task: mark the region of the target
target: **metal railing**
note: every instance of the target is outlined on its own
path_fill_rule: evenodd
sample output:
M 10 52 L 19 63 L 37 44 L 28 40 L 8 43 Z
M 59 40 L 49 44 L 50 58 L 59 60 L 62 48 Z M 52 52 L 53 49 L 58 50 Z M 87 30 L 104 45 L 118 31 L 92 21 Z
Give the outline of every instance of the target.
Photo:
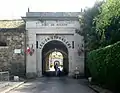
M 9 81 L 9 76 L 10 78 L 9 73 L 9 71 L 4 71 L 6 72 L 0 72 L 0 81 Z

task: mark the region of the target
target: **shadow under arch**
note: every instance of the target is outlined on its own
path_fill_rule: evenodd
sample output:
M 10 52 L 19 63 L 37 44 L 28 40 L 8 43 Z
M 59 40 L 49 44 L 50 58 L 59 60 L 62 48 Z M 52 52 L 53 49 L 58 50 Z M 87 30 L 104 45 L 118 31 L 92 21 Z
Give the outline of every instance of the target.
M 69 69 L 69 62 L 68 57 L 69 53 L 68 55 L 68 50 L 66 46 L 63 42 L 57 40 L 53 40 L 48 42 L 44 45 L 44 46 L 42 50 L 42 75 L 46 76 L 49 75 L 54 76 L 55 74 L 55 72 L 47 72 L 46 69 L 46 65 L 48 61 L 49 57 L 49 54 L 55 51 L 61 52 L 63 56 L 63 68 L 62 75 L 68 75 Z

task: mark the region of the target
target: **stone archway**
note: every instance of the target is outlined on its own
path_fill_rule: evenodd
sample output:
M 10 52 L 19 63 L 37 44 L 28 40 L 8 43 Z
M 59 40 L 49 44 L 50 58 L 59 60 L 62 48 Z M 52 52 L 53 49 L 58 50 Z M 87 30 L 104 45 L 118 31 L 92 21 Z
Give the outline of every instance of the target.
M 42 74 L 45 75 L 51 74 L 54 75 L 54 71 L 52 72 L 48 71 L 49 68 L 48 67 L 49 63 L 48 62 L 50 53 L 55 52 L 55 51 L 60 52 L 63 56 L 63 68 L 62 75 L 65 74 L 63 75 L 67 75 L 69 71 L 69 64 L 68 60 L 69 62 L 68 57 L 68 50 L 65 44 L 64 45 L 61 41 L 55 40 L 53 40 L 45 44 L 42 50 Z

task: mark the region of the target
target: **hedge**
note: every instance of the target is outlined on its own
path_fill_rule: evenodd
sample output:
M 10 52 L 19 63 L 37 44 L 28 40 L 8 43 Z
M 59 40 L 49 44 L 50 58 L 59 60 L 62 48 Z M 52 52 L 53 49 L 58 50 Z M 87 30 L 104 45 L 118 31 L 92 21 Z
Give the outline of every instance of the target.
M 98 83 L 106 86 L 110 88 L 120 88 L 120 41 L 112 45 L 110 45 L 106 47 L 92 51 L 87 55 L 87 65 L 90 71 L 90 73 L 94 81 Z

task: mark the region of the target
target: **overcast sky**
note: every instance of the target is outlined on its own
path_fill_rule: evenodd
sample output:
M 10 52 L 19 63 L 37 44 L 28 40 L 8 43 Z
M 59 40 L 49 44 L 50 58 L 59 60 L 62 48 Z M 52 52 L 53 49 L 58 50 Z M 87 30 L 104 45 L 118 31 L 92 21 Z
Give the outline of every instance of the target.
M 22 17 L 20 16 L 25 16 L 26 11 L 27 12 L 29 6 L 31 12 L 80 12 L 81 8 L 90 7 L 94 5 L 95 1 L 99 1 L 97 0 L 0 0 L 0 19 L 19 19 Z

